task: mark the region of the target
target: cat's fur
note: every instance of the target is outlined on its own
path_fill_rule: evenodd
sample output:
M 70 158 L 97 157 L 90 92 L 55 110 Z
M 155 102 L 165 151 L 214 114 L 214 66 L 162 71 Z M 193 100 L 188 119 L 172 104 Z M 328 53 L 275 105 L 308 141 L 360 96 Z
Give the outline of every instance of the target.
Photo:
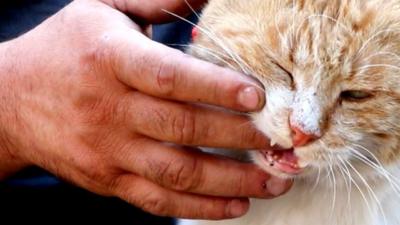
M 301 165 L 307 166 L 302 174 L 293 176 L 275 170 L 263 161 L 261 153 L 254 153 L 254 161 L 267 171 L 278 176 L 291 177 L 296 180 L 294 188 L 285 196 L 272 200 L 253 200 L 249 213 L 242 218 L 220 222 L 206 221 L 191 221 L 198 225 L 324 225 L 400 225 L 399 177 L 400 173 L 400 66 L 400 0 L 211 0 L 203 12 L 199 25 L 199 33 L 189 51 L 193 56 L 255 76 L 265 87 L 267 103 L 262 111 L 251 115 L 256 126 L 276 143 L 289 149 L 293 146 L 290 124 L 294 124 L 319 138 L 310 144 L 294 148 Z

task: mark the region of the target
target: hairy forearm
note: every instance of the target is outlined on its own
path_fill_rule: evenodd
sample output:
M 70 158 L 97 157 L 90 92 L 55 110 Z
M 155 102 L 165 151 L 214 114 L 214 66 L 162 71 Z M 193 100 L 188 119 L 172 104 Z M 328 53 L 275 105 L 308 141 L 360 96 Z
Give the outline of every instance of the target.
M 25 163 L 13 154 L 13 142 L 10 131 L 15 123 L 15 111 L 17 110 L 13 96 L 14 88 L 12 85 L 12 77 L 16 76 L 18 65 L 15 63 L 16 59 L 15 54 L 13 54 L 13 42 L 0 43 L 0 91 L 0 181 L 26 167 Z

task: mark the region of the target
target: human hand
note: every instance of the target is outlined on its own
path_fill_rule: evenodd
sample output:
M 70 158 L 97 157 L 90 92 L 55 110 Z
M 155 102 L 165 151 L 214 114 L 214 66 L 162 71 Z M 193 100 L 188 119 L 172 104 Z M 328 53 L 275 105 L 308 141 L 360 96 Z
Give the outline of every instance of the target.
M 126 4 L 122 1 L 105 1 L 77 0 L 30 32 L 15 40 L 0 45 L 0 81 L 4 87 L 0 91 L 2 115 L 0 119 L 2 139 L 1 152 L 9 154 L 11 159 L 18 161 L 20 166 L 37 165 L 71 182 L 98 194 L 119 197 L 153 214 L 189 218 L 214 219 L 232 218 L 243 215 L 249 207 L 247 197 L 267 198 L 282 194 L 289 184 L 265 174 L 254 166 L 208 155 L 185 146 L 201 146 L 235 148 L 265 148 L 269 142 L 251 126 L 247 118 L 208 107 L 192 104 L 186 102 L 211 104 L 241 111 L 256 110 L 263 105 L 262 94 L 252 80 L 234 72 L 191 58 L 180 52 L 153 42 L 142 33 L 142 28 L 114 8 L 130 13 L 140 21 L 157 22 L 165 19 L 154 4 L 182 12 L 184 8 L 172 5 L 179 1 L 143 1 L 132 5 Z

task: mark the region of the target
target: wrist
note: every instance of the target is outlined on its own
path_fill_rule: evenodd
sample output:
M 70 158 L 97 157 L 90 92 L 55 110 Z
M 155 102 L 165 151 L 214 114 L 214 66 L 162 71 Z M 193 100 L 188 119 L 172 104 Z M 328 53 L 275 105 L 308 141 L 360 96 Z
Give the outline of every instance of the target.
M 14 45 L 13 41 L 10 42 L 0 43 L 0 82 L 2 86 L 0 90 L 0 181 L 28 166 L 16 153 L 17 148 L 13 139 L 13 124 L 16 124 L 18 118 L 16 104 L 16 91 L 12 84 L 14 79 L 17 75 L 18 71 L 17 72 L 18 67 L 15 62 L 16 58 L 12 50 L 14 49 L 13 45 Z

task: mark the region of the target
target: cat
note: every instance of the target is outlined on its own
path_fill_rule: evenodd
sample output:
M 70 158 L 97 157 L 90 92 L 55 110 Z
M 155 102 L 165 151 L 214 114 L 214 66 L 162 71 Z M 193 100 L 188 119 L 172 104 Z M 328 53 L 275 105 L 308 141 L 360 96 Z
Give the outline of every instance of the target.
M 262 110 L 250 115 L 255 126 L 271 139 L 271 144 L 280 146 L 288 150 L 278 151 L 261 150 L 250 153 L 254 162 L 267 172 L 276 176 L 296 180 L 293 189 L 285 196 L 272 200 L 252 200 L 249 213 L 241 218 L 222 221 L 195 221 L 183 220 L 180 224 L 210 225 L 400 225 L 400 185 L 400 69 L 398 65 L 400 61 L 400 0 L 210 0 L 202 12 L 199 24 L 193 31 L 193 42 L 187 50 L 192 56 L 239 71 L 255 78 L 265 86 L 266 105 Z

